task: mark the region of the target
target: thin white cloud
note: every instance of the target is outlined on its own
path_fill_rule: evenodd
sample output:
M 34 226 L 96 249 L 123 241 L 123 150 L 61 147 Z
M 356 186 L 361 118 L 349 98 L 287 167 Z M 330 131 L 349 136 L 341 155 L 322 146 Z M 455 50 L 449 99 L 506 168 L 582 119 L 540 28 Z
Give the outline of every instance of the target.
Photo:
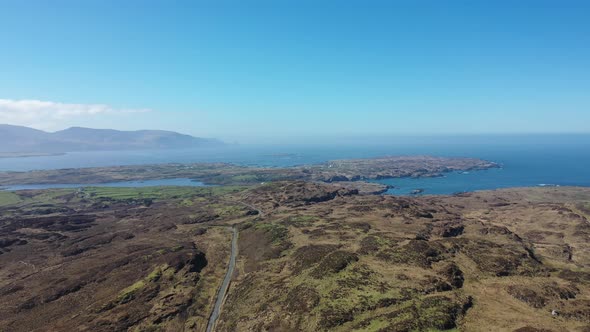
M 7 124 L 27 126 L 39 129 L 53 129 L 60 126 L 64 122 L 76 119 L 82 121 L 87 120 L 92 117 L 109 114 L 134 113 L 138 113 L 149 112 L 149 109 L 127 109 L 115 108 L 108 105 L 100 104 L 76 104 L 55 102 L 51 101 L 29 100 L 22 100 L 0 99 L 0 123 Z

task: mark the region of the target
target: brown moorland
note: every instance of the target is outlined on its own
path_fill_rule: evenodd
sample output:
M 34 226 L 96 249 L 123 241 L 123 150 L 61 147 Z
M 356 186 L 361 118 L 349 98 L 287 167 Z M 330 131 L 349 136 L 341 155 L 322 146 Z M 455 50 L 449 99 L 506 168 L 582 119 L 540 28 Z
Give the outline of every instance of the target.
M 359 193 L 358 189 L 335 184 L 300 181 L 282 181 L 248 187 L 227 187 L 97 188 L 4 192 L 0 193 L 0 301 L 0 331 L 71 330 L 103 331 L 120 330 L 143 331 L 203 331 L 227 265 L 230 247 L 229 225 L 239 228 L 239 252 L 236 271 L 217 325 L 216 331 L 426 331 L 447 330 L 476 331 L 586 331 L 590 325 L 590 188 L 525 188 L 478 192 L 449 196 L 400 197 Z

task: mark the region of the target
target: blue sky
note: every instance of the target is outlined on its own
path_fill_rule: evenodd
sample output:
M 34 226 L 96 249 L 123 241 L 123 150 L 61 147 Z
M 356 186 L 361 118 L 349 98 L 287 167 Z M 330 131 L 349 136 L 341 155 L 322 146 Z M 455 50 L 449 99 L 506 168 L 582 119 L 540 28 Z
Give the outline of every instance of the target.
M 30 125 L 51 131 L 74 125 L 122 129 L 165 129 L 244 142 L 324 136 L 576 132 L 590 132 L 590 1 L 305 1 L 173 1 L 124 1 L 54 1 L 0 0 L 0 117 L 0 122 Z

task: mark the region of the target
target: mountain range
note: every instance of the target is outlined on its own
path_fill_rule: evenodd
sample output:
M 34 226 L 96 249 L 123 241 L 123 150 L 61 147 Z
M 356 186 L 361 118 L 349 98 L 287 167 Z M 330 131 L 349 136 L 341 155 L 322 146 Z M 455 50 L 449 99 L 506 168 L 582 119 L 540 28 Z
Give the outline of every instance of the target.
M 154 130 L 122 131 L 107 129 L 97 129 L 74 127 L 55 132 L 47 132 L 27 127 L 10 125 L 0 124 L 0 152 L 42 152 L 47 153 L 81 151 L 112 150 L 153 149 L 164 149 L 217 146 L 225 144 L 217 139 L 195 137 L 170 131 Z

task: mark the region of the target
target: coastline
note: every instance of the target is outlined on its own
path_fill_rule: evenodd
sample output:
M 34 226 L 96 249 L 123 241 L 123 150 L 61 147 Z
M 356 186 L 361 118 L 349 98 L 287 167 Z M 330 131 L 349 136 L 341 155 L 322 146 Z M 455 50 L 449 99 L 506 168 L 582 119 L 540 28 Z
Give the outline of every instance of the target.
M 37 157 L 41 157 L 62 156 L 67 154 L 64 152 L 47 153 L 39 152 L 29 152 L 31 153 L 23 152 L 0 152 L 0 159 L 5 158 L 24 158 Z
M 211 185 L 248 185 L 266 182 L 292 180 L 326 182 L 358 182 L 385 178 L 424 177 L 438 176 L 443 173 L 458 171 L 495 168 L 499 167 L 497 163 L 474 158 L 453 158 L 421 156 L 404 156 L 402 157 L 387 157 L 367 159 L 351 159 L 321 164 L 314 164 L 295 167 L 250 167 L 227 163 L 162 164 L 84 168 L 71 168 L 55 170 L 43 170 L 23 172 L 0 172 L 0 185 L 53 184 L 75 184 L 154 180 L 159 179 L 188 178 Z

